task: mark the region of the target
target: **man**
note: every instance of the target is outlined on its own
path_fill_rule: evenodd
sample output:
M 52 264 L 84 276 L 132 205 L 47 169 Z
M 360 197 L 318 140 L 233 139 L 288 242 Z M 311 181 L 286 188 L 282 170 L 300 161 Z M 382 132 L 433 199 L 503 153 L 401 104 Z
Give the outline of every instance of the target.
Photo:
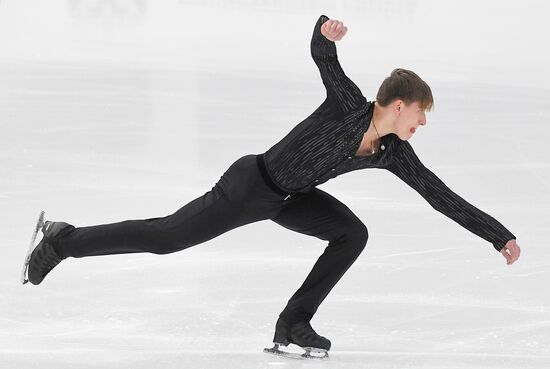
M 426 120 L 425 112 L 434 105 L 430 87 L 412 71 L 396 69 L 382 82 L 375 102 L 368 102 L 359 89 L 344 73 L 337 58 L 335 42 L 342 39 L 348 30 L 341 22 L 321 15 L 315 26 L 311 43 L 311 54 L 320 72 L 328 96 L 317 109 L 265 153 L 245 155 L 234 162 L 210 191 L 190 202 L 173 214 L 165 217 L 78 228 L 63 222 L 39 222 L 36 231 L 41 229 L 45 236 L 35 249 L 32 244 L 26 259 L 23 281 L 38 284 L 64 258 L 139 252 L 165 254 L 175 252 L 206 241 L 234 228 L 257 221 L 269 219 L 289 229 L 328 241 L 328 245 L 301 286 L 290 299 L 277 320 L 274 339 L 275 347 L 269 352 L 280 353 L 278 346 L 292 343 L 309 350 L 327 353 L 331 342 L 313 331 L 310 321 L 323 300 L 364 249 L 368 239 L 367 228 L 348 207 L 316 186 L 339 175 L 355 170 L 370 168 L 381 168 L 389 170 L 412 187 L 436 209 L 467 229 L 488 241 L 512 264 L 519 258 L 520 250 L 513 234 L 492 217 L 471 205 L 452 191 L 422 164 L 407 141 Z

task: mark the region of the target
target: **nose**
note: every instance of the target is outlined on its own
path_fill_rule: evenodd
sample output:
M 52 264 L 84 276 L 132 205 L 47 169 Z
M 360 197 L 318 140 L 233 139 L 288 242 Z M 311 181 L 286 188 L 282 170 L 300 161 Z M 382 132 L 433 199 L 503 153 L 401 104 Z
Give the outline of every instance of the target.
M 423 117 L 419 122 L 420 125 L 425 126 L 427 122 L 425 117 Z

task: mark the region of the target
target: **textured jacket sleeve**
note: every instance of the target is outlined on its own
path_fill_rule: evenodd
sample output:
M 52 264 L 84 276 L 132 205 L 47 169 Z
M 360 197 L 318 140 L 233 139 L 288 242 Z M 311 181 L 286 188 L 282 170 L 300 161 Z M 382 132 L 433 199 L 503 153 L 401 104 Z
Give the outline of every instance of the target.
M 343 112 L 348 112 L 354 109 L 364 106 L 366 100 L 359 89 L 345 74 L 338 61 L 335 42 L 329 40 L 321 34 L 321 25 L 330 19 L 323 14 L 318 20 L 315 26 L 311 42 L 311 51 L 312 57 L 319 69 L 323 83 L 326 87 L 328 100 L 335 103 Z
M 489 215 L 478 209 L 453 192 L 433 173 L 422 164 L 407 141 L 402 141 L 396 151 L 394 158 L 387 168 L 425 198 L 432 207 L 470 231 L 491 243 L 496 250 L 500 251 L 508 240 L 517 238 L 500 223 Z

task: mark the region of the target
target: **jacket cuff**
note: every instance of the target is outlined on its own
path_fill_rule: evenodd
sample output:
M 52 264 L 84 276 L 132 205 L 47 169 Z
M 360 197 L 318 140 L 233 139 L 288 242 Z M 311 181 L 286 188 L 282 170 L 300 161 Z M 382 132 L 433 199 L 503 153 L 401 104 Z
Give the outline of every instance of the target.
M 514 239 L 515 241 L 516 237 L 512 235 L 512 236 L 506 238 L 498 241 L 496 241 L 493 243 L 493 247 L 499 252 L 503 249 L 507 242 L 513 239 Z

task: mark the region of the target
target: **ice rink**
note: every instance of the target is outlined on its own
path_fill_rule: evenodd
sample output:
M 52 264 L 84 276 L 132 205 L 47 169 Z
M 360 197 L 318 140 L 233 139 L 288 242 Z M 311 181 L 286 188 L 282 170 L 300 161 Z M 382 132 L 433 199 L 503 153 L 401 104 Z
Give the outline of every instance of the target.
M 550 217 L 550 99 L 549 4 L 544 1 L 392 1 L 147 0 L 1 0 L 0 9 L 0 369 L 131 368 L 217 368 L 522 369 L 550 367 L 550 264 L 547 235 Z M 314 26 L 321 14 L 344 21 L 350 31 L 337 45 L 340 63 L 368 100 L 374 100 L 380 82 L 396 67 L 414 70 L 431 85 L 436 109 L 410 141 L 421 161 L 458 194 L 505 225 L 516 236 L 523 256 L 512 266 L 488 243 L 434 210 L 424 199 L 390 172 L 370 169 L 348 173 L 319 186 L 349 206 L 368 227 L 370 238 L 364 252 L 323 303 L 311 323 L 318 333 L 332 340 L 330 361 L 295 361 L 261 353 L 272 341 L 276 318 L 326 246 L 325 241 L 288 230 L 270 221 L 256 222 L 231 231 L 201 245 L 170 255 L 135 254 L 66 259 L 38 286 L 19 284 L 22 263 L 39 211 L 45 209 L 47 218 L 81 226 L 166 216 L 212 188 L 226 169 L 240 156 L 265 152 L 325 100 L 325 90 L 308 48 Z

